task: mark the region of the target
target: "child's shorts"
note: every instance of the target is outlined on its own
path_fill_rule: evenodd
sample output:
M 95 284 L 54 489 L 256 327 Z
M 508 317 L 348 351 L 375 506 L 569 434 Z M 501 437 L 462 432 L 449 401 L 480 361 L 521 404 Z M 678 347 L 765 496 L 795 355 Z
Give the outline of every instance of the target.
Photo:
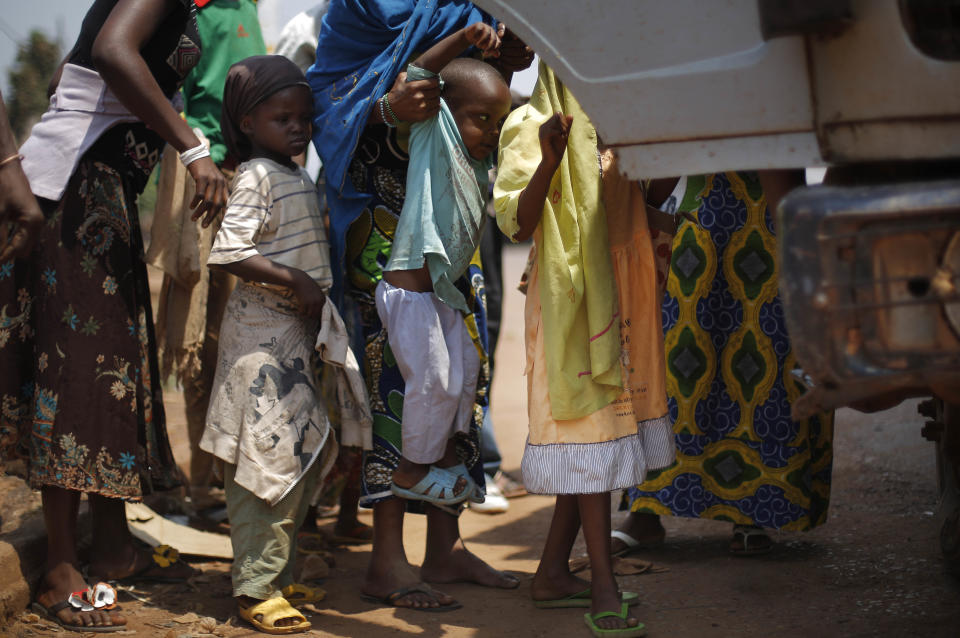
M 389 344 L 405 382 L 402 418 L 402 456 L 415 463 L 430 464 L 442 459 L 447 441 L 454 433 L 468 431 L 473 412 L 480 365 L 479 354 L 467 329 L 461 312 L 440 301 L 434 293 L 422 293 L 405 290 L 381 281 L 375 290 L 378 313 L 386 329 Z

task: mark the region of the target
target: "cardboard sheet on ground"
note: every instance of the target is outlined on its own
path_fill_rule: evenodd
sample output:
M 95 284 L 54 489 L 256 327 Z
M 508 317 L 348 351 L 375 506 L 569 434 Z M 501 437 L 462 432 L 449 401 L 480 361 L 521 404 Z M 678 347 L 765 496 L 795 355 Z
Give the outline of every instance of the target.
M 166 519 L 143 503 L 126 503 L 126 516 L 132 533 L 136 538 L 153 546 L 166 544 L 177 549 L 181 554 L 226 559 L 233 559 L 231 543 L 229 536 L 198 530 Z

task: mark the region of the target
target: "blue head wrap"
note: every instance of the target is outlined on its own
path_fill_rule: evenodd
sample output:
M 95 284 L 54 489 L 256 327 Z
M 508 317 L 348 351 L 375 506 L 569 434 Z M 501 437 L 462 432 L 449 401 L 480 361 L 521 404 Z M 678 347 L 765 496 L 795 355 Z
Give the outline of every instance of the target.
M 336 300 L 342 295 L 344 247 L 346 231 L 368 203 L 371 196 L 356 192 L 346 174 L 361 132 L 376 101 L 390 89 L 396 77 L 414 54 L 425 50 L 454 31 L 479 21 L 495 25 L 495 20 L 466 0 L 333 0 L 322 22 L 315 64 L 308 69 L 307 76 L 315 101 L 313 140 L 324 166 L 330 212 L 332 260 L 335 280 L 334 293 Z

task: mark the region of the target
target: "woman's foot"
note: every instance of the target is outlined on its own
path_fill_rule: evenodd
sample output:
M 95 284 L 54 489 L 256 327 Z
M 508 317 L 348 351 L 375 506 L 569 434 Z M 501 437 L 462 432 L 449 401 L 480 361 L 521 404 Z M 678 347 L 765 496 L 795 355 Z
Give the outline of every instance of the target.
M 511 574 L 495 569 L 467 549 L 461 541 L 457 541 L 452 550 L 441 559 L 436 557 L 432 561 L 429 550 L 419 573 L 424 581 L 434 583 L 456 583 L 463 582 L 476 584 L 488 587 L 507 589 L 516 589 L 520 584 L 519 578 Z
M 48 610 L 61 603 L 68 600 L 72 592 L 86 590 L 89 586 L 82 576 L 71 564 L 62 563 L 48 571 L 36 597 L 36 602 Z M 70 627 L 92 627 L 121 626 L 126 625 L 126 620 L 115 611 L 97 610 L 84 612 L 72 607 L 66 607 L 54 613 L 61 624 Z
M 761 527 L 752 525 L 734 525 L 733 530 L 733 535 L 730 542 L 730 552 L 735 555 L 742 555 L 740 556 L 763 554 L 767 553 L 772 549 L 773 543 L 771 539 Z
M 89 569 L 91 576 L 99 580 L 135 580 L 149 582 L 182 582 L 200 573 L 180 559 L 176 550 L 164 545 L 142 550 L 128 544 L 124 549 L 119 550 L 107 557 L 101 557 L 92 561 Z
M 528 493 L 523 483 L 512 476 L 499 469 L 493 477 L 494 484 L 500 489 L 503 496 L 508 499 L 521 497 L 527 495 Z
M 655 547 L 663 543 L 665 538 L 665 530 L 658 515 L 644 512 L 631 512 L 623 521 L 611 538 L 611 555 L 618 556 L 626 554 L 634 550 Z
M 568 572 L 555 574 L 544 574 L 538 571 L 535 575 L 531 585 L 531 598 L 536 601 L 557 600 L 566 598 L 585 591 L 590 588 L 591 583 Z
M 629 608 L 625 603 L 621 602 L 619 593 L 615 591 L 607 593 L 601 593 L 594 590 L 591 608 L 591 614 L 594 623 L 599 629 L 612 630 L 637 627 L 640 621 L 629 613 L 622 614 L 624 607 Z M 594 617 L 604 612 L 613 612 L 617 615 L 606 615 L 600 618 Z
M 330 540 L 336 544 L 364 544 L 372 542 L 373 538 L 373 528 L 361 522 L 354 517 L 353 520 L 338 520 L 333 530 L 333 536 Z
M 413 567 L 408 564 L 401 565 L 383 566 L 376 570 L 371 562 L 366 579 L 360 590 L 365 598 L 389 602 L 392 606 L 419 609 L 446 607 L 456 605 L 457 601 L 452 597 L 425 586 L 417 576 Z M 407 592 L 400 595 L 396 594 L 403 591 Z

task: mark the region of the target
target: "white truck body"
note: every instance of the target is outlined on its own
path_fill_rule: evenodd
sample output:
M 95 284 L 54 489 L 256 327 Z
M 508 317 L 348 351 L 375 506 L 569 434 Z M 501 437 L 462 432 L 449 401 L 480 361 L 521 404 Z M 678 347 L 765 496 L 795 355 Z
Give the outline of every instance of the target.
M 740 169 L 805 167 L 842 163 L 960 157 L 960 61 L 943 61 L 928 56 L 916 48 L 907 33 L 897 0 L 852 0 L 848 5 L 853 17 L 839 35 L 793 35 L 763 38 L 759 0 L 474 0 L 523 38 L 573 91 L 592 120 L 605 143 L 617 147 L 621 166 L 630 176 L 652 178 Z

